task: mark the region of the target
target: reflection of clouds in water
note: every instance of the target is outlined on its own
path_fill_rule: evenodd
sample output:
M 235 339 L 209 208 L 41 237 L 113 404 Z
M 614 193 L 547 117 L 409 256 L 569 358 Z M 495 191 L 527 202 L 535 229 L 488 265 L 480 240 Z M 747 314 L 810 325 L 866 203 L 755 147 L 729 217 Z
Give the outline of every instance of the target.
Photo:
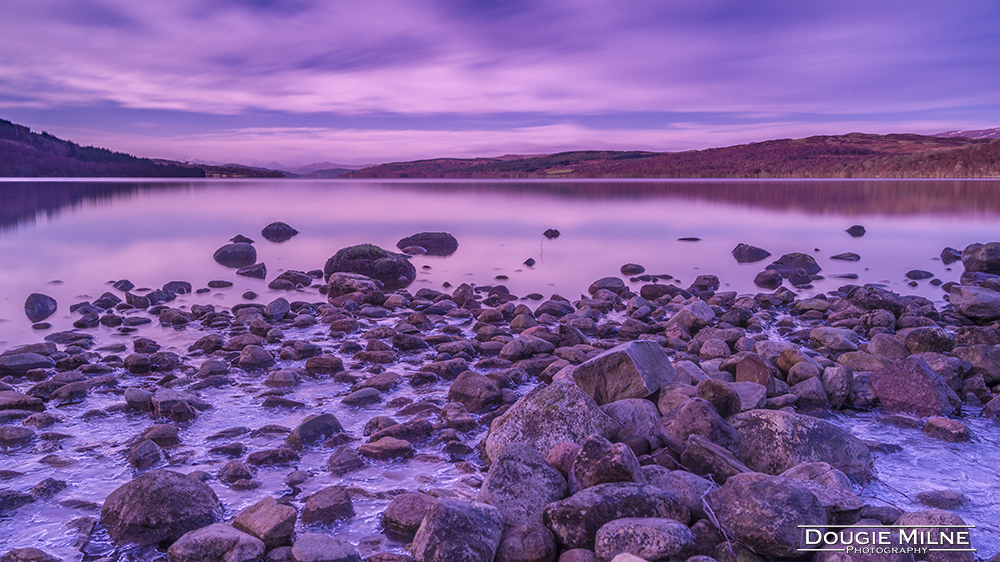
M 67 328 L 72 320 L 67 308 L 84 292 L 94 298 L 111 287 L 106 282 L 127 277 L 139 286 L 158 287 L 169 281 L 186 280 L 201 288 L 211 279 L 227 279 L 237 284 L 232 289 L 185 297 L 184 303 L 236 304 L 245 289 L 261 293 L 260 303 L 282 295 L 213 262 L 212 253 L 238 233 L 257 239 L 258 260 L 268 264 L 269 281 L 285 269 L 316 270 L 342 246 L 370 242 L 392 250 L 399 239 L 423 231 L 447 231 L 458 237 L 459 250 L 449 257 L 413 256 L 423 286 L 440 288 L 441 282 L 495 284 L 498 273 L 510 277 L 502 282 L 515 294 L 556 292 L 575 299 L 597 278 L 617 274 L 625 262 L 642 263 L 651 274 L 670 273 L 686 286 L 698 274 L 717 274 L 728 291 L 758 292 L 751 279 L 769 262 L 787 252 L 804 251 L 816 257 L 825 274 L 858 273 L 862 282 L 887 281 L 896 292 L 911 292 L 902 275 L 911 268 L 928 269 L 944 281 L 957 280 L 960 270 L 948 272 L 940 261 L 932 261 L 945 246 L 961 248 L 970 243 L 1000 239 L 1000 226 L 975 214 L 830 214 L 756 207 L 710 199 L 660 194 L 633 198 L 570 197 L 547 192 L 549 184 L 534 182 L 381 183 L 333 181 L 191 182 L 162 189 L 127 181 L 121 198 L 102 191 L 98 205 L 73 205 L 48 221 L 1 233 L 0 246 L 5 268 L 0 269 L 0 289 L 8 298 L 0 301 L 0 317 L 12 320 L 0 333 L 0 339 L 35 341 L 20 308 L 30 292 L 50 293 L 60 302 L 57 327 Z M 766 248 L 774 257 L 755 264 L 737 264 L 730 253 L 739 241 Z M 259 230 L 278 219 L 301 231 L 297 237 L 281 245 L 264 241 Z M 922 281 L 914 292 L 940 301 L 943 292 Z M 860 263 L 838 262 L 828 257 L 848 250 L 862 255 Z M 858 222 L 869 228 L 866 237 L 852 238 L 843 231 Z M 829 291 L 846 281 L 830 278 L 816 283 L 816 291 Z M 314 291 L 291 295 L 292 300 L 322 301 L 323 296 Z M 540 234 L 548 228 L 558 228 L 563 236 L 549 241 Z M 636 188 L 636 183 L 600 183 L 618 190 Z M 795 182 L 776 182 L 777 190 L 792 190 Z M 952 182 L 925 182 L 952 191 Z M 73 182 L 74 193 L 85 191 L 86 182 Z M 679 242 L 684 236 L 700 236 L 701 242 Z M 522 265 L 528 257 L 538 262 L 530 269 Z M 45 285 L 54 278 L 67 282 L 61 286 Z M 697 185 L 720 182 L 686 182 Z

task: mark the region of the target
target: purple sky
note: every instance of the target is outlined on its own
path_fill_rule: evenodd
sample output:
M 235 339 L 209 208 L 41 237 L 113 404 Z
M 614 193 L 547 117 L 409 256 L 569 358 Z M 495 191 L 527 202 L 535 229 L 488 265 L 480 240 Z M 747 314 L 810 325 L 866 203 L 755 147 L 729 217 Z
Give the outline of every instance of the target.
M 143 156 L 292 166 L 321 160 L 356 164 L 446 156 L 462 157 L 544 153 L 575 149 L 687 150 L 769 139 L 853 132 L 931 132 L 1000 126 L 1000 5 L 994 0 L 781 1 L 661 0 L 377 0 L 370 2 L 315 0 L 9 0 L 0 9 L 0 117 L 83 144 L 93 144 Z

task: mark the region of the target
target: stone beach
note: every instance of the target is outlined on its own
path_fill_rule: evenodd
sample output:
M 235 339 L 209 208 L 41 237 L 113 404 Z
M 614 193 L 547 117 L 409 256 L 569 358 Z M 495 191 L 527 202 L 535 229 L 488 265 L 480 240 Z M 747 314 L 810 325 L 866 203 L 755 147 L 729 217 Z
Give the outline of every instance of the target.
M 909 512 L 858 496 L 873 478 L 881 443 L 859 439 L 835 423 L 837 411 L 880 411 L 884 421 L 959 447 L 975 438 L 961 416 L 970 409 L 1000 422 L 1000 243 L 974 244 L 961 251 L 945 248 L 942 260 L 958 256 L 965 270 L 960 283 L 944 285 L 950 304 L 940 307 L 924 297 L 901 295 L 876 285 L 846 285 L 805 299 L 787 287 L 808 288 L 822 270 L 808 253 L 773 257 L 764 249 L 742 244 L 732 252 L 739 263 L 761 262 L 756 295 L 725 291 L 715 275 L 700 275 L 686 288 L 646 273 L 641 264 L 623 264 L 621 275 L 595 280 L 585 296 L 513 295 L 501 284 L 409 289 L 416 273 L 407 256 L 455 252 L 459 242 L 445 233 L 420 233 L 399 241 L 400 254 L 367 244 L 340 249 L 319 270 L 281 272 L 267 286 L 288 296 L 225 307 L 203 304 L 176 306 L 176 296 L 204 289 L 182 281 L 143 291 L 123 279 L 92 302 L 58 303 L 40 292 L 27 297 L 25 314 L 39 328 L 39 342 L 1 351 L 0 365 L 0 449 L 16 469 L 0 471 L 0 516 L 11 517 L 32 506 L 89 507 L 90 513 L 65 522 L 79 560 L 471 562 L 874 560 L 871 555 L 805 552 L 800 524 L 835 528 L 968 523 L 947 509 L 961 503 L 961 490 L 927 495 L 927 509 Z M 82 484 L 46 475 L 84 456 L 127 476 L 128 481 L 97 500 L 80 498 Z M 250 240 L 237 238 L 214 253 L 219 264 L 267 278 Z M 173 352 L 138 328 L 149 323 L 183 332 L 189 347 Z M 393 487 L 384 477 L 415 469 L 428 474 L 452 474 L 443 485 L 429 477 L 423 486 Z M 43 323 L 60 306 L 79 316 L 72 331 L 54 332 Z M 4 553 L 0 561 L 59 560 L 40 550 L 22 546 Z M 359 538 L 341 531 L 352 520 L 373 520 L 379 532 Z M 251 410 L 286 416 L 290 422 L 253 425 L 240 417 Z M 272 223 L 267 239 L 288 240 L 297 232 L 285 223 Z M 934 561 L 973 561 L 972 552 L 935 553 Z M 114 329 L 120 338 L 101 342 L 93 334 L 97 326 Z M 114 420 L 122 420 L 120 435 L 106 437 Z M 372 473 L 368 489 L 350 476 Z

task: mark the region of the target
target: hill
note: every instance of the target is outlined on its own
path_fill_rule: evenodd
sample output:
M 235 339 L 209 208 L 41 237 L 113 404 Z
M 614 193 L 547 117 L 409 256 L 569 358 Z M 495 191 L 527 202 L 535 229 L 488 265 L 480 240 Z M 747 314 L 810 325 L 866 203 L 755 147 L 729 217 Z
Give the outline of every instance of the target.
M 1000 140 L 901 134 L 880 135 L 852 133 L 844 135 L 775 140 L 714 149 L 669 153 L 634 151 L 581 151 L 515 158 L 438 159 L 384 164 L 342 174 L 347 178 L 876 178 L 1000 178 Z
M 29 128 L 0 119 L 0 176 L 7 177 L 205 177 L 205 171 L 199 168 L 183 166 L 178 163 L 165 163 L 94 147 L 84 147 L 45 133 L 33 133 Z

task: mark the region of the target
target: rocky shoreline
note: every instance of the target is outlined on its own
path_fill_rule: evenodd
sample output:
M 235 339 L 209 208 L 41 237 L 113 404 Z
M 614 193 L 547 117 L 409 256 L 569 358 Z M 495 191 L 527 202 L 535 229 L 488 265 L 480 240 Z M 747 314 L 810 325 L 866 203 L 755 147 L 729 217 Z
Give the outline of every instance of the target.
M 407 290 L 416 273 L 406 257 L 369 245 L 344 248 L 319 272 L 285 271 L 268 285 L 295 297 L 217 309 L 214 305 L 171 306 L 176 297 L 194 290 L 184 281 L 141 293 L 125 281 L 93 302 L 74 304 L 78 330 L 46 334 L 43 342 L 5 350 L 0 358 L 0 446 L 8 462 L 34 464 L 33 476 L 55 471 L 97 448 L 79 443 L 93 421 L 124 416 L 144 429 L 103 448 L 113 465 L 134 475 L 94 507 L 101 512 L 69 520 L 79 560 L 373 561 L 379 562 L 719 560 L 975 560 L 971 552 L 877 554 L 805 551 L 803 525 L 826 529 L 967 523 L 950 510 L 963 500 L 960 490 L 926 495 L 927 509 L 909 512 L 858 498 L 858 486 L 872 477 L 877 443 L 864 442 L 827 420 L 835 410 L 882 410 L 885 420 L 954 444 L 975 438 L 961 419 L 963 403 L 982 408 L 982 414 L 1000 420 L 1000 242 L 947 252 L 966 269 L 942 311 L 926 298 L 898 295 L 878 286 L 847 286 L 805 299 L 781 285 L 808 286 L 813 274 L 805 254 L 782 255 L 763 271 L 757 284 L 774 290 L 747 296 L 721 291 L 718 277 L 702 274 L 687 288 L 660 282 L 632 263 L 621 272 L 644 283 L 636 294 L 620 276 L 599 279 L 578 299 L 510 294 L 503 285 Z M 237 389 L 262 410 L 298 412 L 296 426 L 245 427 L 238 419 L 196 442 L 185 441 L 221 404 L 205 398 L 224 389 Z M 80 508 L 73 484 L 50 476 L 19 490 L 24 471 L 2 470 L 0 515 L 7 517 L 38 503 Z M 460 486 L 372 491 L 344 480 L 361 471 L 385 467 L 404 472 L 416 462 L 464 473 Z M 216 252 L 216 259 L 247 274 L 267 276 L 249 241 L 237 240 Z M 165 350 L 138 327 L 154 322 L 198 335 L 184 354 Z M 437 232 L 400 240 L 407 253 L 456 251 L 457 242 Z M 344 540 L 339 529 L 356 518 L 376 518 L 381 532 L 360 542 Z M 58 305 L 44 295 L 31 295 L 25 314 L 40 326 Z M 41 550 L 23 546 L 3 554 L 2 561 L 59 560 Z M 100 345 L 91 332 L 97 325 L 114 328 L 131 342 Z M 217 461 L 214 471 L 196 469 L 194 446 Z M 766 260 L 757 247 L 734 249 L 736 259 Z M 69 417 L 62 412 L 93 402 L 107 405 Z M 280 494 L 262 493 L 262 481 L 282 480 Z M 274 236 L 294 237 L 294 229 L 273 228 Z M 240 496 L 239 511 L 219 499 Z

